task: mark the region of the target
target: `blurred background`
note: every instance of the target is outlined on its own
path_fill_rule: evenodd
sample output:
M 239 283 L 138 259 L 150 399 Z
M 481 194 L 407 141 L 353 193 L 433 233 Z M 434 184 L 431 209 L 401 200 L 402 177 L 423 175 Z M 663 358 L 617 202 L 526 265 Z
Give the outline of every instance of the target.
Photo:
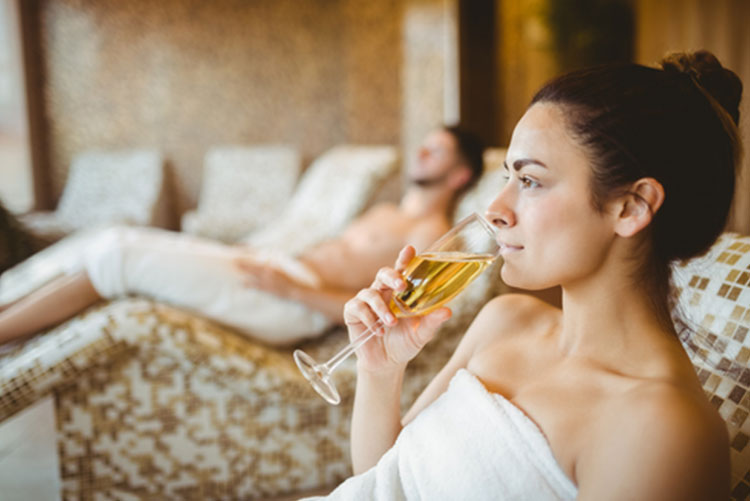
M 89 149 L 156 148 L 166 157 L 175 218 L 197 203 L 204 153 L 214 145 L 287 143 L 297 147 L 305 164 L 337 143 L 392 144 L 400 147 L 405 161 L 409 161 L 424 134 L 438 124 L 460 120 L 480 133 L 489 145 L 506 146 L 514 126 L 536 88 L 559 72 L 589 64 L 620 59 L 652 65 L 667 52 L 703 48 L 711 50 L 748 85 L 750 81 L 750 1 L 739 0 L 211 0 L 1 0 L 0 5 L 0 200 L 14 212 L 54 208 L 64 187 L 73 156 Z M 731 228 L 750 234 L 750 167 L 746 156 Z M 748 97 L 742 107 L 744 142 L 750 146 Z

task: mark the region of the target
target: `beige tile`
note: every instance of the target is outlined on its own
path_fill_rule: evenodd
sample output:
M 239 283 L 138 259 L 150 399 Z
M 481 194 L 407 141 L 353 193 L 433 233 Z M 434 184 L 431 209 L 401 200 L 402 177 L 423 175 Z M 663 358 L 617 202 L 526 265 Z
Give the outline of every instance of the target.
M 59 499 L 60 485 L 59 468 L 56 447 L 54 405 L 52 397 L 48 397 L 0 424 L 0 487 L 3 501 L 37 500 L 42 501 Z

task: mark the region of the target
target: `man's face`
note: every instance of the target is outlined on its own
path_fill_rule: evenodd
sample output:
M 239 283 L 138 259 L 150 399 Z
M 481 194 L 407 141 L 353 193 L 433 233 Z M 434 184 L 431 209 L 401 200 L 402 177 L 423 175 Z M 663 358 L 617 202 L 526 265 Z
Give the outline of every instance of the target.
M 452 134 L 443 130 L 437 130 L 427 136 L 419 150 L 417 160 L 409 174 L 410 181 L 421 186 L 431 186 L 439 184 L 445 181 L 450 173 L 460 164 L 460 160 L 455 139 Z

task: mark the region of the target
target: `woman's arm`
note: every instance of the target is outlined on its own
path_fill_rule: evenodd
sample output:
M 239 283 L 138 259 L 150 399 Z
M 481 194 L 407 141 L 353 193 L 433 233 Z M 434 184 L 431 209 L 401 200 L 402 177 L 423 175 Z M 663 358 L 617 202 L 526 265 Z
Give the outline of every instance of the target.
M 410 245 L 400 253 L 395 269 L 387 268 L 381 269 L 371 287 L 363 290 L 347 303 L 344 309 L 344 318 L 351 339 L 355 339 L 367 329 L 373 327 L 381 319 L 388 329 L 380 328 L 375 336 L 357 350 L 357 383 L 353 414 L 351 436 L 352 465 L 355 473 L 360 473 L 375 465 L 379 459 L 394 443 L 401 429 L 400 418 L 400 404 L 401 386 L 406 365 L 434 335 L 440 324 L 450 317 L 450 309 L 441 308 L 423 317 L 395 319 L 387 306 L 392 293 L 404 289 L 406 285 L 400 273 L 414 255 L 414 249 Z
M 377 463 L 380 458 L 394 443 L 401 430 L 400 417 L 400 399 L 405 366 L 386 372 L 372 372 L 358 368 L 357 373 L 356 391 L 353 409 L 351 429 L 351 443 L 352 465 L 354 474 L 362 473 Z

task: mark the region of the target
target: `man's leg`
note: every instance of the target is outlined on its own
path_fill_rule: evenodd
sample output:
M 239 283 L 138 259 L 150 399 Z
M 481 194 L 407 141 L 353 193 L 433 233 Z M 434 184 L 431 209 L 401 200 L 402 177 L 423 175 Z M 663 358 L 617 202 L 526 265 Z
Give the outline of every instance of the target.
M 72 275 L 60 277 L 8 306 L 0 312 L 0 344 L 22 337 L 37 333 L 41 330 L 55 325 L 73 316 L 103 298 L 94 289 L 85 271 Z

